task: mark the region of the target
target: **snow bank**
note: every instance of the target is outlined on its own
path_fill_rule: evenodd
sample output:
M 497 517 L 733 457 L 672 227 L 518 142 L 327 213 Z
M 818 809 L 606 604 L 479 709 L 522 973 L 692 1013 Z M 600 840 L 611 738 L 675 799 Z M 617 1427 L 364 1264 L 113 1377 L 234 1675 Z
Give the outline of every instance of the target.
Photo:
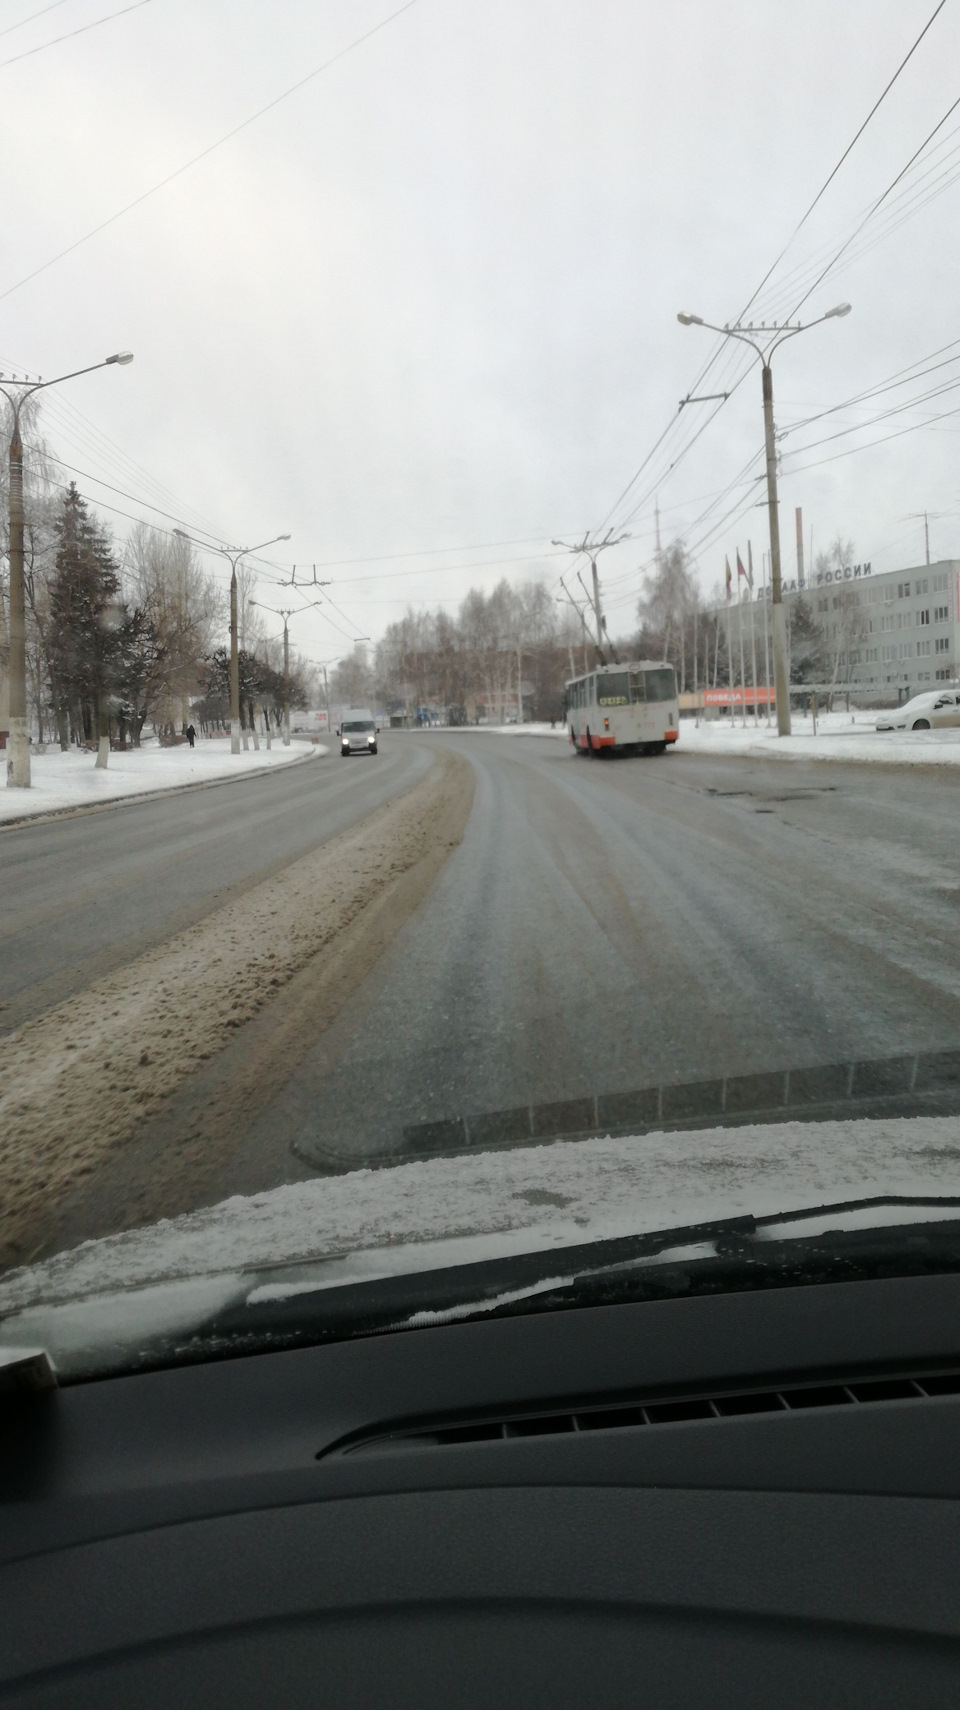
M 301 742 L 284 749 L 278 738 L 269 752 L 265 747 L 236 755 L 230 753 L 229 737 L 199 740 L 192 751 L 187 744 L 167 748 L 150 741 L 141 748 L 111 753 L 107 770 L 95 768 L 96 754 L 72 749 L 65 754 L 55 748 L 31 757 L 31 789 L 7 788 L 4 767 L 0 792 L 0 822 L 91 805 L 133 795 L 147 794 L 272 769 L 329 750 Z
M 960 765 L 960 728 L 892 733 L 875 731 L 877 712 L 835 713 L 818 716 L 816 737 L 810 715 L 791 714 L 792 736 L 778 739 L 775 721 L 767 728 L 762 716 L 756 728 L 749 713 L 745 729 L 736 716 L 732 725 L 726 720 L 701 721 L 698 727 L 690 716 L 681 719 L 678 748 L 697 753 L 744 755 L 754 758 L 839 760 L 889 764 Z
M 516 1253 L 552 1249 L 718 1217 L 769 1213 L 879 1194 L 960 1195 L 960 1119 L 949 1117 L 760 1125 L 554 1144 L 435 1160 L 296 1183 L 96 1241 L 11 1273 L 0 1281 L 0 1314 L 114 1290 L 324 1260 L 331 1284 Z M 279 1277 L 270 1287 L 280 1296 L 296 1291 L 297 1283 Z
M 816 737 L 810 715 L 792 714 L 792 735 L 788 738 L 778 738 L 775 721 L 767 728 L 762 710 L 757 727 L 749 713 L 745 729 L 736 715 L 732 724 L 725 718 L 695 723 L 693 716 L 682 716 L 677 750 L 705 754 L 746 756 L 752 758 L 805 759 L 935 765 L 960 765 L 960 728 L 898 733 L 876 732 L 876 712 L 832 713 L 818 716 Z M 537 724 L 463 727 L 498 736 L 538 736 L 570 741 L 565 725 Z

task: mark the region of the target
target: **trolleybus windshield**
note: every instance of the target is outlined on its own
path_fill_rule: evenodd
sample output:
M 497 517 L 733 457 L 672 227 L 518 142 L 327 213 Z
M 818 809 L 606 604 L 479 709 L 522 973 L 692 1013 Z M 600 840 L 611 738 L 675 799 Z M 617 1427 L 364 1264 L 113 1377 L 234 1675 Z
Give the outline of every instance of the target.
M 597 681 L 598 693 L 598 705 L 603 706 L 616 706 L 628 704 L 628 674 L 625 672 L 616 674 L 608 674 L 598 677 Z
M 670 668 L 646 669 L 640 674 L 642 683 L 641 695 L 648 701 L 664 701 L 674 699 L 676 694 L 674 671 Z

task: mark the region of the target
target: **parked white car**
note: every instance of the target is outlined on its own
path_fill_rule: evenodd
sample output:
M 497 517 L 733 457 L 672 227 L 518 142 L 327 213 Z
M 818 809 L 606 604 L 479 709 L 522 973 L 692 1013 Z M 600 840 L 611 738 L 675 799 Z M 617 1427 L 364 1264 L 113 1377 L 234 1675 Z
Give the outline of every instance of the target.
M 921 730 L 960 725 L 960 695 L 952 688 L 935 691 L 927 691 L 914 697 L 902 706 L 880 714 L 875 722 L 877 731 Z

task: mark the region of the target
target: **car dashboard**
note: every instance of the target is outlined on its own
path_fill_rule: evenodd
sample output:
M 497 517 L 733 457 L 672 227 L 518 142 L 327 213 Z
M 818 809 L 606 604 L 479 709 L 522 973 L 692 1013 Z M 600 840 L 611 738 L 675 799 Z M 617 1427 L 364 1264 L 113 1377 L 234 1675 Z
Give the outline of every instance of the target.
M 361 1706 L 761 1706 L 948 1703 L 960 1686 L 960 1276 L 942 1275 L 789 1287 L 455 1323 L 129 1374 L 1 1400 L 0 1703 L 22 1706 Z

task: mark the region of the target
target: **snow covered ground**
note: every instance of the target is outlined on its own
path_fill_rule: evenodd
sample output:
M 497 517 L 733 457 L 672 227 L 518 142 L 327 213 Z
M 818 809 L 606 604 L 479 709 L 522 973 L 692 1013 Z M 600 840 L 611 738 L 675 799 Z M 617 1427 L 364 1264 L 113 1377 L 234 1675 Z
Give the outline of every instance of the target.
M 960 728 L 912 732 L 880 733 L 875 730 L 876 712 L 832 713 L 818 716 L 816 737 L 810 715 L 792 714 L 792 736 L 778 739 L 775 722 L 767 726 L 762 712 L 756 728 L 749 713 L 745 729 L 736 715 L 732 724 L 725 718 L 696 723 L 691 715 L 681 718 L 678 748 L 699 753 L 742 755 L 755 758 L 793 759 L 798 758 L 905 764 L 960 765 Z M 568 742 L 566 727 L 543 724 L 467 727 L 484 735 L 549 737 Z
M 31 786 L 30 790 L 7 788 L 5 766 L 0 783 L 0 821 L 88 806 L 124 797 L 152 793 L 232 777 L 281 766 L 328 750 L 295 740 L 288 749 L 277 739 L 269 752 L 261 738 L 261 748 L 235 756 L 230 753 L 229 736 L 198 741 L 193 751 L 185 744 L 164 749 L 151 739 L 138 750 L 111 753 L 107 770 L 95 768 L 95 754 L 72 749 L 67 754 L 49 746 L 44 754 L 31 754 Z

